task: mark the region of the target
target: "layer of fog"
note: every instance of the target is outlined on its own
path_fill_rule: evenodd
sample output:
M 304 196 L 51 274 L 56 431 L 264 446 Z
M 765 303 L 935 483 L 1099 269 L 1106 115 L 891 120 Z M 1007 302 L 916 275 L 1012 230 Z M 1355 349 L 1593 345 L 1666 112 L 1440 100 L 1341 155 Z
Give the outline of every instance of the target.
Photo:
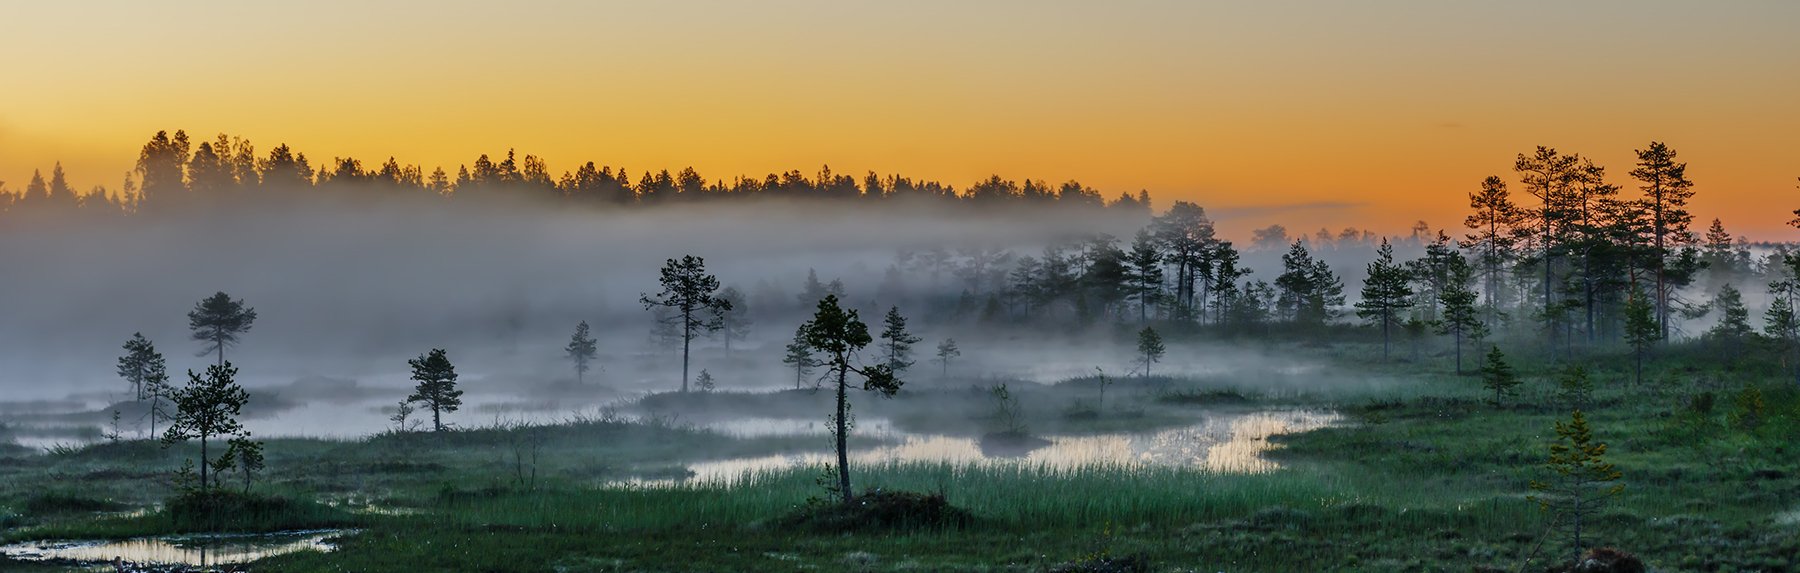
M 965 355 L 952 362 L 952 378 L 1051 381 L 1093 374 L 1096 367 L 1120 376 L 1135 368 L 1129 327 L 1104 324 L 1080 332 L 988 331 L 922 314 L 920 300 L 942 309 L 965 287 L 953 277 L 907 272 L 900 293 L 882 287 L 898 253 L 935 248 L 1007 250 L 1017 255 L 1039 255 L 1044 247 L 1101 232 L 1127 241 L 1149 218 L 1113 212 L 1054 210 L 982 214 L 936 206 L 773 202 L 696 204 L 610 212 L 499 204 L 458 208 L 435 202 L 341 203 L 319 201 L 273 208 L 236 209 L 69 225 L 40 220 L 0 230 L 0 268 L 6 269 L 0 301 L 0 402 L 45 401 L 55 411 L 101 408 L 128 398 L 113 368 L 123 341 L 140 331 L 166 354 L 174 384 L 212 361 L 189 336 L 185 315 L 201 297 L 222 290 L 256 308 L 259 319 L 227 355 L 265 409 L 263 433 L 334 434 L 378 429 L 383 419 L 371 404 L 395 404 L 411 385 L 406 361 L 432 348 L 448 348 L 470 397 L 462 419 L 475 424 L 524 412 L 564 412 L 680 385 L 679 350 L 651 339 L 652 317 L 637 300 L 641 293 L 657 291 L 656 274 L 664 258 L 699 255 L 724 284 L 746 293 L 755 322 L 747 340 L 735 341 L 728 355 L 717 337 L 696 340 L 693 371 L 708 370 L 725 390 L 791 387 L 795 374 L 780 363 L 782 347 L 811 309 L 797 296 L 810 268 L 824 281 L 841 280 L 850 303 L 877 329 L 881 310 L 898 303 L 923 338 L 912 375 L 920 384 L 939 378 L 942 369 L 930 356 L 938 340 L 956 336 Z M 1157 371 L 1201 375 L 1294 367 L 1297 361 L 1232 350 L 1178 345 Z M 593 325 L 601 355 L 585 384 L 578 384 L 561 348 L 582 319 Z M 1371 249 L 1355 248 L 1327 252 L 1347 283 L 1354 285 Z M 1279 274 L 1279 251 L 1250 251 L 1244 260 L 1266 281 Z

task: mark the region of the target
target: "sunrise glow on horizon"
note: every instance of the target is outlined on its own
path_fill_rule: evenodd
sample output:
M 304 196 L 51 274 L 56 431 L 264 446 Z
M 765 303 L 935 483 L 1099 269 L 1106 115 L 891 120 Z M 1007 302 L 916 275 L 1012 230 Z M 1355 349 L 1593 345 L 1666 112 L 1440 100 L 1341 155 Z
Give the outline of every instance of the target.
M 284 142 L 321 164 L 333 157 L 356 157 L 368 165 L 388 159 L 449 171 L 509 148 L 543 157 L 556 175 L 588 160 L 629 170 L 694 168 L 711 180 L 784 171 L 899 174 L 965 187 L 982 178 L 1078 180 L 1111 196 L 1146 188 L 1162 210 L 1173 200 L 1194 200 L 1216 214 L 1230 237 L 1277 222 L 1298 233 L 1355 226 L 1401 235 L 1416 219 L 1459 234 L 1471 191 L 1489 174 L 1514 182 L 1513 157 L 1540 144 L 1591 157 L 1631 194 L 1633 150 L 1661 140 L 1678 151 L 1696 185 L 1696 228 L 1715 217 L 1753 240 L 1787 240 L 1800 163 L 1799 3 L 1559 2 L 1498 3 L 1384 2 L 1318 4 L 1177 2 L 536 2 L 233 3 L 186 2 L 5 3 L 9 87 L 0 92 L 0 179 L 12 193 L 60 160 L 77 189 L 118 188 L 146 139 L 158 130 L 185 130 L 199 142 L 222 132 L 251 139 L 261 153 Z

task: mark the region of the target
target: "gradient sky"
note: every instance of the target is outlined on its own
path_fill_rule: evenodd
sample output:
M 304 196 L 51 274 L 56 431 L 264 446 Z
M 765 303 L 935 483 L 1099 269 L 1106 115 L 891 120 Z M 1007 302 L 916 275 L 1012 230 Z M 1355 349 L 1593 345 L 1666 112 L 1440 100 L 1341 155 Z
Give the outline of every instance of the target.
M 1613 182 L 1626 185 L 1633 150 L 1656 138 L 1675 147 L 1697 183 L 1696 214 L 1758 239 L 1791 239 L 1782 224 L 1800 204 L 1800 1 L 1441 2 L 1116 2 L 1012 1 L 426 2 L 0 1 L 0 53 L 7 54 L 0 100 L 0 179 L 17 191 L 35 169 L 63 161 L 77 187 L 117 186 L 146 138 L 159 129 L 184 129 L 201 139 L 223 132 L 249 137 L 263 151 L 284 141 L 319 161 L 337 155 L 454 168 L 511 146 L 544 157 L 557 174 L 586 159 L 631 169 L 695 167 L 709 179 L 784 170 L 901 173 L 964 186 L 991 173 L 1059 182 L 1073 177 L 1113 195 L 1146 187 L 1160 200 L 1191 199 L 1226 217 L 1229 235 L 1274 222 L 1299 230 L 1351 225 L 1398 233 L 1420 218 L 1437 227 L 1459 228 L 1468 192 L 1490 173 L 1509 179 L 1512 156 L 1540 144 L 1590 156 L 1608 167 Z

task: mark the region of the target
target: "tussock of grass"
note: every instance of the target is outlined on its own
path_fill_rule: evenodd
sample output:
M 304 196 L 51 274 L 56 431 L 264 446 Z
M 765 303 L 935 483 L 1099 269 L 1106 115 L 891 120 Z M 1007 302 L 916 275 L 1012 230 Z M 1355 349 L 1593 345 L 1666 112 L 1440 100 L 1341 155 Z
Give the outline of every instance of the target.
M 164 522 L 168 529 L 184 532 L 261 532 L 353 526 L 357 521 L 350 514 L 314 502 L 279 496 L 247 494 L 225 490 L 215 490 L 207 492 L 188 492 L 167 500 L 163 510 L 144 519 Z
M 66 492 L 50 492 L 29 496 L 20 506 L 25 514 L 33 516 L 44 516 L 117 511 L 125 508 L 124 504 L 106 499 L 102 499 Z
M 973 516 L 966 511 L 951 505 L 942 493 L 929 494 L 903 491 L 875 489 L 854 497 L 850 503 L 832 502 L 812 503 L 777 520 L 782 527 L 828 533 L 837 533 L 859 531 L 931 530 L 958 529 L 973 523 Z
M 1053 573 L 1149 573 L 1152 569 L 1149 561 L 1145 556 L 1096 556 L 1076 560 L 1056 566 L 1049 570 Z

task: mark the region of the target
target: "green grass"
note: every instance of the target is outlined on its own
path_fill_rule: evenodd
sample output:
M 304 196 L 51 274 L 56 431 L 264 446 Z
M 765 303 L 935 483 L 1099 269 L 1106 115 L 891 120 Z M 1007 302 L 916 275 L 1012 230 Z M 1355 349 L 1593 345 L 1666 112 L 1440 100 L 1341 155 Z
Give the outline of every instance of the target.
M 828 493 L 819 485 L 820 467 L 755 472 L 733 487 L 712 485 L 624 488 L 603 485 L 619 477 L 668 475 L 697 460 L 819 449 L 818 436 L 737 439 L 674 424 L 589 420 L 541 428 L 480 428 L 442 434 L 389 434 L 353 441 L 277 439 L 268 444 L 272 479 L 256 488 L 296 504 L 233 526 L 257 531 L 323 523 L 364 529 L 331 554 L 292 554 L 259 562 L 256 571 L 693 571 L 824 570 L 1039 571 L 1110 556 L 1142 556 L 1154 571 L 1425 571 L 1516 570 L 1524 557 L 1538 551 L 1536 571 L 1567 552 L 1560 537 L 1545 534 L 1545 516 L 1528 497 L 1528 481 L 1542 478 L 1552 425 L 1572 409 L 1557 395 L 1555 368 L 1525 351 L 1515 363 L 1527 380 L 1519 395 L 1491 405 L 1475 376 L 1452 376 L 1442 348 L 1422 352 L 1416 362 L 1381 363 L 1371 358 L 1366 342 L 1300 348 L 1331 361 L 1318 372 L 1125 380 L 1109 389 L 1105 415 L 1069 417 L 1068 412 L 1098 393 L 1092 379 L 1016 387 L 1034 432 L 1145 430 L 1192 422 L 1214 408 L 1331 408 L 1345 415 L 1345 425 L 1274 438 L 1280 470 L 1256 476 L 1142 466 L 1058 470 L 1021 462 L 980 465 L 900 463 L 853 467 L 856 487 L 938 493 L 974 518 L 968 527 L 906 531 L 824 532 L 785 525 L 783 519 Z M 1636 552 L 1658 571 L 1792 570 L 1800 549 L 1800 390 L 1777 368 L 1713 364 L 1707 352 L 1681 345 L 1657 359 L 1645 384 L 1630 383 L 1628 360 L 1610 355 L 1584 360 L 1598 389 L 1586 412 L 1623 476 L 1625 489 L 1591 525 L 1590 540 Z M 20 510 L 46 484 L 81 480 L 81 498 L 144 507 L 168 498 L 167 473 L 192 451 L 127 441 L 0 464 L 0 515 L 15 514 L 8 537 L 132 535 L 180 530 L 167 511 L 129 518 Z M 968 389 L 940 389 L 891 400 L 859 400 L 858 412 L 891 417 L 897 424 L 969 433 L 985 432 L 991 404 Z M 817 416 L 822 410 L 817 394 L 653 396 L 648 408 L 691 415 Z M 519 480 L 518 447 L 534 441 L 542 446 L 537 479 Z M 1762 411 L 1748 418 L 1741 403 L 1747 387 L 1758 389 Z M 355 513 L 364 503 L 409 510 L 397 515 Z

